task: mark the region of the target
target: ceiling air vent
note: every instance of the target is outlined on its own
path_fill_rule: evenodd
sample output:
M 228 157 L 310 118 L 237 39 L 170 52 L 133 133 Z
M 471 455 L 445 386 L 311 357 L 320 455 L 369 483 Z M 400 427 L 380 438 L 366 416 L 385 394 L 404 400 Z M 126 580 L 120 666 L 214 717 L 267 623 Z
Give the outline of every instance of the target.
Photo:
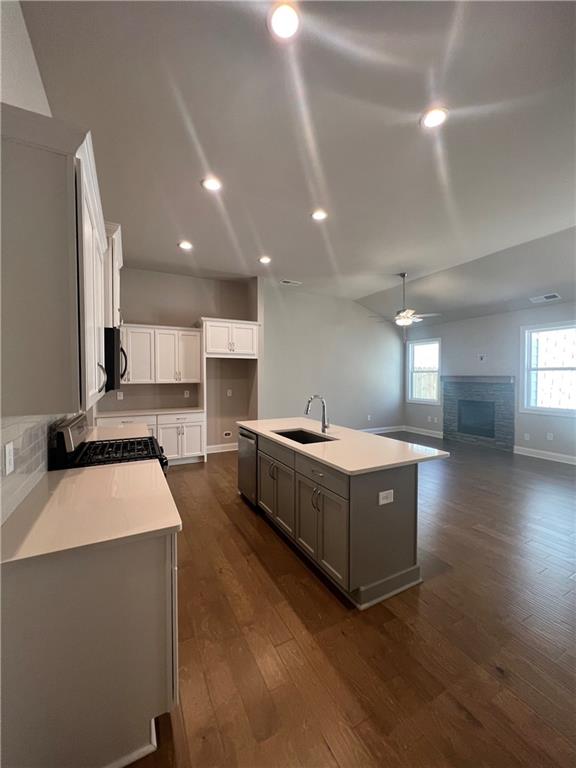
M 550 293 L 540 296 L 530 297 L 530 302 L 536 304 L 544 303 L 561 300 L 561 296 L 557 293 Z
M 292 280 L 288 279 L 282 279 L 281 281 L 280 279 L 280 284 L 287 286 L 298 286 L 303 285 L 301 281 Z

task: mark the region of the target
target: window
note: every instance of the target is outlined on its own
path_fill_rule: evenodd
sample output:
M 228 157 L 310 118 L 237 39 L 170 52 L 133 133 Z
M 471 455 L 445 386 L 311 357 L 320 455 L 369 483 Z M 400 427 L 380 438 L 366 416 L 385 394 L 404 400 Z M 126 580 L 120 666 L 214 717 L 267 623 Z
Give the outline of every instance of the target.
M 433 340 L 414 341 L 408 343 L 408 378 L 407 387 L 408 391 L 407 400 L 411 402 L 418 402 L 434 404 L 438 404 L 440 400 L 440 384 L 439 380 L 440 354 L 440 339 L 431 339 Z
M 524 338 L 524 410 L 565 415 L 576 415 L 576 325 L 571 324 L 523 328 Z

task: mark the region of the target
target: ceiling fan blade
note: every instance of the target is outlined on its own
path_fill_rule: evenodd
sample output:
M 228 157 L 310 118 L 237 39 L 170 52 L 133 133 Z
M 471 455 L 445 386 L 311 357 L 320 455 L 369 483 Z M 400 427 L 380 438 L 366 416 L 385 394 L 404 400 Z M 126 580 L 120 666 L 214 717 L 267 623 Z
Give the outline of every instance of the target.
M 415 316 L 412 318 L 413 322 L 417 323 L 422 322 L 423 318 L 424 317 L 419 316 Z
M 420 318 L 436 317 L 441 316 L 441 313 L 419 313 L 416 315 Z

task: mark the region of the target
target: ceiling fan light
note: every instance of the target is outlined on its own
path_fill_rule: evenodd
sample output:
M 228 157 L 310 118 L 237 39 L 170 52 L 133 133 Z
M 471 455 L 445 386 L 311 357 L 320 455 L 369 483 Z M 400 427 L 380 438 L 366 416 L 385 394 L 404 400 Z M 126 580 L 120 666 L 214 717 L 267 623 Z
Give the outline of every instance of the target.
M 413 318 L 408 316 L 404 316 L 400 315 L 402 316 L 397 316 L 395 319 L 395 324 L 399 326 L 410 326 L 413 322 Z

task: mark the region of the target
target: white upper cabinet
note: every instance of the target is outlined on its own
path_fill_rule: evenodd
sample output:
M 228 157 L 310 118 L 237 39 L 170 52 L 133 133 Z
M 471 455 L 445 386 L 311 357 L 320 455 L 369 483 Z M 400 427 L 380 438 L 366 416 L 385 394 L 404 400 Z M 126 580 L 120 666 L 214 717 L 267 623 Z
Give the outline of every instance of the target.
M 106 235 L 90 134 L 54 119 L 2 103 L 2 193 L 1 206 L 2 228 L 2 383 L 2 412 L 4 416 L 21 416 L 74 413 L 91 408 L 104 393 L 105 382 L 104 357 L 104 257 L 107 247 Z
M 207 355 L 228 355 L 231 353 L 232 333 L 232 327 L 230 322 L 212 320 L 205 322 L 205 347 Z
M 258 323 L 204 318 L 203 323 L 205 337 L 205 348 L 206 356 L 214 357 L 258 358 Z
M 154 358 L 155 340 L 155 328 L 136 326 L 124 326 L 121 331 L 122 346 L 127 356 L 127 368 L 123 382 L 134 384 L 155 383 L 155 362 Z
M 106 229 L 108 248 L 105 256 L 104 285 L 105 311 L 105 327 L 119 327 L 121 323 L 120 296 L 120 271 L 123 265 L 123 258 L 121 232 L 120 225 L 106 222 Z
M 78 150 L 81 206 L 81 230 L 82 234 L 80 260 L 82 278 L 81 305 L 81 325 L 83 329 L 81 351 L 83 378 L 83 404 L 85 409 L 89 409 L 103 396 L 106 382 L 106 373 L 104 365 L 105 278 L 105 256 L 107 244 L 99 194 L 92 155 L 91 142 L 86 141 Z
M 179 381 L 185 382 L 196 383 L 201 381 L 202 377 L 201 344 L 201 333 L 197 330 L 192 330 L 188 331 L 178 331 L 178 346 L 179 364 L 178 368 L 179 376 Z
M 189 330 L 163 329 L 157 328 L 155 332 L 156 356 L 156 383 L 169 383 L 180 382 L 197 383 L 201 381 L 201 336 L 199 330 Z
M 201 331 L 197 329 L 182 329 L 166 327 L 149 327 L 137 325 L 122 325 L 121 330 L 121 344 L 127 358 L 126 374 L 123 378 L 123 384 L 164 383 L 201 383 L 203 370 L 201 348 Z
M 155 329 L 155 354 L 156 366 L 155 381 L 158 383 L 172 383 L 178 381 L 178 331 L 169 329 Z

